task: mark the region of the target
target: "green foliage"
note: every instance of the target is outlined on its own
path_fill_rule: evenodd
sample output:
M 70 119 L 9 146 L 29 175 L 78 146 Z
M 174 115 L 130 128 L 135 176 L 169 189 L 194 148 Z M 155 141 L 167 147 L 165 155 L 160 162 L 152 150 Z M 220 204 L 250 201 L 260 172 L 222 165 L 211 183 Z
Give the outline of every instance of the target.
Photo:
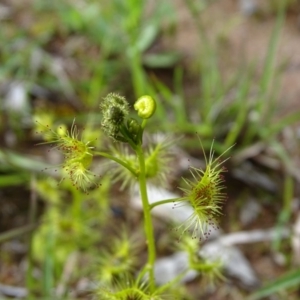
M 164 124 L 166 129 L 179 131 L 183 133 L 196 133 L 210 141 L 216 139 L 215 150 L 220 154 L 236 142 L 236 147 L 230 149 L 234 156 L 254 143 L 276 141 L 281 130 L 300 119 L 300 112 L 296 111 L 282 118 L 278 118 L 278 91 L 280 75 L 279 67 L 275 67 L 276 55 L 281 31 L 285 18 L 284 6 L 279 9 L 274 29 L 265 56 L 265 60 L 262 72 L 258 74 L 257 67 L 252 63 L 248 65 L 244 64 L 231 75 L 224 76 L 221 68 L 222 46 L 208 38 L 206 30 L 198 16 L 204 8 L 196 5 L 194 1 L 186 2 L 197 27 L 199 36 L 199 57 L 193 64 L 193 71 L 198 77 L 199 93 L 191 99 L 187 99 L 182 88 L 182 78 L 183 70 L 179 68 L 174 72 L 174 84 L 172 90 L 158 79 L 154 79 L 155 90 L 159 93 L 165 105 L 158 107 L 157 122 Z M 169 115 L 170 108 L 173 113 L 172 118 L 165 122 L 165 116 Z M 187 146 L 194 148 L 197 141 L 193 140 Z M 209 150 L 210 144 L 204 141 L 204 149 Z M 225 140 L 219 144 L 218 140 Z
M 80 83 L 84 92 L 83 97 L 91 105 L 95 104 L 96 99 L 101 93 L 101 89 L 105 88 L 114 81 L 126 72 L 130 71 L 132 85 L 136 95 L 140 95 L 150 90 L 146 74 L 143 68 L 143 54 L 151 45 L 161 29 L 162 18 L 166 23 L 166 15 L 170 16 L 171 6 L 166 3 L 160 2 L 155 3 L 150 15 L 147 9 L 147 4 L 145 0 L 129 1 L 114 0 L 105 3 L 97 1 L 90 1 L 88 5 L 81 7 L 73 1 L 53 1 L 47 4 L 42 1 L 36 1 L 37 13 L 45 15 L 50 15 L 54 18 L 60 20 L 60 26 L 59 30 L 65 35 L 75 33 L 80 36 L 89 44 L 99 49 L 99 53 L 98 57 L 85 57 L 85 61 L 84 65 L 92 77 L 92 83 L 90 77 Z M 86 54 L 76 49 L 78 59 Z M 156 62 L 160 60 L 160 55 L 155 60 Z M 119 86 L 118 89 L 122 89 L 126 86 Z M 98 61 L 95 65 L 95 59 Z
M 158 186 L 162 186 L 166 184 L 171 172 L 170 165 L 172 161 L 172 147 L 175 143 L 175 139 L 171 137 L 154 137 L 148 142 L 148 146 L 145 150 L 145 175 L 148 181 Z M 137 172 L 133 173 L 118 164 L 113 163 L 110 174 L 113 182 L 120 182 L 121 184 L 120 189 L 123 190 L 127 187 L 133 187 L 136 181 L 136 177 L 135 173 L 138 172 L 139 168 L 138 162 L 136 156 L 125 147 L 118 145 L 111 145 L 110 150 L 114 156 L 123 161 Z
M 192 239 L 186 234 L 184 234 L 181 239 L 178 248 L 188 253 L 189 259 L 189 269 L 195 270 L 201 274 L 207 285 L 213 285 L 220 281 L 225 281 L 226 277 L 222 274 L 223 270 L 223 264 L 219 259 L 214 260 L 204 259 L 199 255 L 199 247 L 197 239 Z
M 254 293 L 249 297 L 246 299 L 251 300 L 255 300 L 264 298 L 272 295 L 277 293 L 281 294 L 284 291 L 288 289 L 295 289 L 300 283 L 300 270 L 295 270 L 290 272 L 289 272 L 269 283 Z
M 109 211 L 107 194 L 110 182 L 104 178 L 100 187 L 90 192 L 88 196 L 74 188 L 72 185 L 66 182 L 60 185 L 64 188 L 58 190 L 56 180 L 48 178 L 38 182 L 37 189 L 38 193 L 47 201 L 47 208 L 40 225 L 34 236 L 32 244 L 32 253 L 35 261 L 43 265 L 43 278 L 44 286 L 42 292 L 43 296 L 49 296 L 53 295 L 53 288 L 59 280 L 66 263 L 71 255 L 75 252 L 86 253 L 103 239 L 100 229 L 106 221 L 109 216 Z M 64 203 L 66 195 L 65 193 L 71 193 L 71 203 Z M 92 258 L 96 263 L 96 257 Z
M 120 283 L 116 283 L 110 288 L 99 288 L 99 300 L 126 300 L 130 299 L 137 300 L 160 300 L 167 299 L 162 297 L 156 293 L 151 293 L 145 283 L 140 283 L 134 282 L 128 278 L 124 278 Z
M 204 168 L 191 168 L 190 178 L 185 179 L 184 198 L 162 200 L 150 206 L 145 183 L 150 181 L 156 185 L 169 183 L 173 162 L 169 153 L 175 142 L 172 136 L 180 134 L 189 136 L 181 142 L 186 148 L 199 149 L 199 143 L 193 138 L 197 132 L 203 141 L 204 152 L 210 149 L 213 138 L 215 151 L 220 154 L 234 144 L 230 151 L 235 162 L 241 162 L 242 152 L 258 142 L 270 147 L 284 167 L 283 202 L 277 224 L 279 231 L 291 220 L 295 185 L 292 169 L 293 165 L 288 151 L 278 136 L 286 128 L 300 120 L 300 112 L 296 111 L 281 118 L 276 117 L 280 69 L 275 67 L 276 53 L 285 16 L 280 1 L 270 1 L 270 10 L 278 15 L 270 41 L 262 71 L 258 73 L 256 64 L 243 65 L 228 77 L 223 75 L 221 65 L 222 43 L 209 38 L 200 17 L 211 1 L 185 1 L 198 30 L 199 38 L 199 55 L 192 65 L 183 65 L 180 60 L 181 56 L 175 50 L 154 52 L 148 50 L 160 37 L 164 37 L 174 17 L 171 3 L 155 0 L 152 8 L 146 0 L 78 1 L 49 1 L 37 0 L 12 5 L 9 17 L 2 19 L 0 64 L 0 79 L 4 84 L 20 82 L 26 101 L 19 112 L 8 108 L 7 99 L 1 109 L 0 135 L 6 130 L 16 135 L 16 147 L 20 146 L 33 120 L 37 120 L 35 138 L 56 144 L 49 155 L 60 150 L 65 162 L 54 168 L 37 161 L 35 148 L 26 156 L 7 149 L 0 149 L 0 189 L 25 185 L 32 194 L 23 201 L 38 197 L 43 207 L 43 215 L 39 220 L 34 205 L 30 204 L 30 224 L 0 234 L 0 244 L 28 234 L 28 269 L 26 281 L 29 292 L 28 299 L 68 299 L 67 289 L 72 290 L 75 281 L 84 276 L 95 279 L 97 288 L 91 292 L 99 299 L 192 299 L 184 285 L 179 284 L 180 276 L 161 288 L 156 286 L 153 270 L 157 250 L 151 211 L 156 206 L 175 201 L 192 204 L 194 212 L 190 220 L 182 225 L 183 230 L 197 228 L 206 233 L 206 222 L 216 222 L 221 213 L 224 200 L 221 162 L 213 160 L 212 151 Z M 144 225 L 137 219 L 134 224 L 144 229 L 145 238 L 139 237 L 139 242 L 133 241 L 129 234 L 116 237 L 110 229 L 125 222 L 132 227 L 125 188 L 138 184 L 144 209 Z M 206 261 L 198 256 L 198 239 L 183 239 L 180 243 L 189 256 L 190 269 L 194 269 L 211 282 L 223 279 L 220 261 Z M 286 295 L 285 290 L 293 290 L 299 283 L 299 271 L 281 277 L 255 293 L 251 299 L 259 299 L 275 293 Z M 64 276 L 73 255 L 83 256 L 87 263 L 83 267 L 75 263 L 67 284 Z M 199 91 L 188 99 L 186 92 L 186 74 L 196 79 Z M 165 84 L 156 68 L 168 68 L 173 70 L 173 84 Z M 151 131 L 167 131 L 168 137 L 145 139 L 144 130 L 147 124 Z M 99 100 L 111 89 L 130 96 L 128 101 L 117 94 L 110 94 L 103 100 Z M 273 248 L 276 252 L 283 246 L 280 239 L 273 241 Z M 61 283 L 69 286 L 64 292 L 57 293 L 57 288 Z M 98 156 L 112 160 L 113 165 L 106 166 Z M 140 98 L 135 104 L 136 116 L 130 111 L 134 98 Z M 114 140 L 113 146 L 105 147 L 110 142 L 99 128 Z M 116 198 L 122 198 L 122 207 L 114 207 Z M 284 1 L 288 8 L 292 8 L 296 1 Z M 118 103 L 112 107 L 111 102 L 104 103 L 108 98 Z M 69 126 L 72 122 L 75 114 L 77 125 Z M 66 99 L 67 106 L 62 108 L 61 102 Z M 101 176 L 105 171 L 110 171 L 108 176 Z M 83 122 L 85 129 L 79 134 Z M 99 112 L 99 103 L 102 110 L 102 118 Z M 227 28 L 233 25 L 223 24 Z
M 191 167 L 190 170 L 193 180 L 184 179 L 187 188 L 182 188 L 184 195 L 175 205 L 180 204 L 180 202 L 187 202 L 193 207 L 193 214 L 187 219 L 185 223 L 182 224 L 176 229 L 184 233 L 192 228 L 192 234 L 193 238 L 207 238 L 210 234 L 210 227 L 217 228 L 218 226 L 218 220 L 222 212 L 222 208 L 226 198 L 226 194 L 224 191 L 224 180 L 221 174 L 227 170 L 223 167 L 224 161 L 219 161 L 222 155 L 215 159 L 214 157 L 213 144 L 210 150 L 209 158 L 205 158 L 206 165 L 204 170 Z
M 116 289 L 106 287 L 102 290 L 100 299 L 162 299 L 157 293 L 172 288 L 172 283 L 157 289 L 154 274 L 154 266 L 156 255 L 156 250 L 152 217 L 150 213 L 154 206 L 149 203 L 146 182 L 148 178 L 161 177 L 168 162 L 168 156 L 166 151 L 170 143 L 160 142 L 151 146 L 145 151 L 143 143 L 143 136 L 146 123 L 155 110 L 156 104 L 152 97 L 146 96 L 139 98 L 134 106 L 142 122 L 132 129 L 131 118 L 128 124 L 129 105 L 124 97 L 111 93 L 101 101 L 102 123 L 103 130 L 109 137 L 113 137 L 115 141 L 119 140 L 127 142 L 134 154 L 133 156 L 115 155 L 105 152 L 100 152 L 88 145 L 89 141 L 83 142 L 74 121 L 69 133 L 62 125 L 55 131 L 46 126 L 44 131 L 52 133 L 46 134 L 47 140 L 46 144 L 53 143 L 56 148 L 64 153 L 63 171 L 66 167 L 71 180 L 66 182 L 66 187 L 73 196 L 71 209 L 62 204 L 60 199 L 62 195 L 54 189 L 51 194 L 49 185 L 47 189 L 48 198 L 52 194 L 52 204 L 44 215 L 45 221 L 34 238 L 33 249 L 35 256 L 45 263 L 45 294 L 49 295 L 58 274 L 62 271 L 62 267 L 73 249 L 87 250 L 100 236 L 94 237 L 92 230 L 86 230 L 86 220 L 89 220 L 88 208 L 82 214 L 82 195 L 79 190 L 85 191 L 89 195 L 88 187 L 84 184 L 79 184 L 74 178 L 75 174 L 85 168 L 89 167 L 94 157 L 99 155 L 110 159 L 133 175 L 139 186 L 144 215 L 144 230 L 148 255 L 147 262 L 140 272 L 136 283 L 130 284 L 122 275 L 132 273 L 137 263 L 135 258 L 136 247 L 126 234 L 119 240 L 114 240 L 106 251 L 100 252 L 99 269 L 99 280 L 102 285 L 112 285 L 116 279 L 121 282 L 121 286 Z M 189 202 L 195 212 L 191 216 L 192 221 L 184 231 L 191 230 L 194 238 L 196 230 L 200 229 L 200 233 L 206 235 L 206 227 L 216 221 L 221 209 L 221 205 L 224 200 L 221 173 L 223 169 L 221 168 L 222 162 L 214 161 L 212 148 L 204 171 L 194 169 L 192 173 L 193 181 L 186 181 L 188 186 L 185 190 L 184 200 Z M 212 277 L 216 269 L 215 263 L 205 264 L 204 262 L 201 266 Z M 155 206 L 167 203 L 171 203 L 182 199 L 168 199 L 156 202 Z M 139 280 L 145 277 L 147 278 L 147 289 L 140 288 Z M 192 259 L 194 269 L 200 269 L 200 264 Z M 117 178 L 129 182 L 124 173 Z M 92 158 L 86 163 L 86 155 Z M 145 117 L 144 110 L 150 109 Z M 42 240 L 47 240 L 46 246 L 43 244 Z M 63 243 L 64 247 L 57 249 Z M 142 117 L 139 110 L 143 110 Z
M 98 280 L 102 283 L 100 284 L 108 285 L 112 284 L 117 281 L 122 281 L 124 274 L 132 274 L 137 265 L 138 261 L 138 251 L 140 247 L 138 244 L 138 240 L 124 231 L 119 238 L 116 237 L 109 246 L 109 249 L 103 250 L 99 253 L 99 260 L 98 271 L 99 269 Z

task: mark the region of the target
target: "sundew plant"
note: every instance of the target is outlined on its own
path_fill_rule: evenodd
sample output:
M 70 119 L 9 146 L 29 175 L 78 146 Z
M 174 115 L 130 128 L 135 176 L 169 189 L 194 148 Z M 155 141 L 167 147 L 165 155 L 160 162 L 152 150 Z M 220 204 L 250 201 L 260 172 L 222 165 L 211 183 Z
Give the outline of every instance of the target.
M 204 169 L 190 168 L 191 179 L 184 179 L 185 186 L 181 188 L 182 197 L 173 199 L 163 199 L 153 203 L 148 200 L 147 181 L 155 177 L 162 178 L 168 161 L 166 153 L 168 148 L 173 144 L 168 139 L 146 148 L 143 142 L 145 129 L 148 121 L 156 111 L 156 101 L 150 96 L 146 95 L 141 97 L 134 103 L 133 107 L 136 112 L 136 116 L 130 112 L 131 107 L 125 98 L 116 93 L 110 93 L 101 101 L 99 112 L 102 116 L 101 126 L 103 131 L 112 141 L 114 151 L 100 151 L 94 147 L 90 146 L 90 142 L 83 139 L 74 121 L 69 133 L 63 125 L 55 131 L 44 125 L 43 130 L 48 133 L 46 143 L 50 143 L 64 154 L 64 161 L 61 167 L 63 171 L 63 180 L 69 180 L 74 187 L 87 193 L 92 189 L 97 188 L 101 179 L 90 170 L 93 160 L 97 156 L 101 156 L 113 161 L 120 167 L 112 172 L 120 172 L 115 177 L 125 182 L 124 187 L 129 186 L 126 184 L 134 182 L 138 185 L 143 211 L 143 225 L 145 240 L 147 247 L 147 261 L 141 270 L 134 277 L 132 271 L 126 274 L 127 266 L 122 258 L 130 254 L 132 243 L 127 241 L 131 238 L 127 236 L 123 241 L 117 242 L 112 246 L 113 260 L 111 254 L 103 253 L 101 261 L 106 271 L 107 284 L 101 284 L 96 294 L 99 299 L 165 299 L 176 280 L 160 287 L 156 284 L 154 268 L 157 255 L 154 234 L 154 227 L 151 212 L 154 207 L 168 203 L 174 203 L 174 210 L 188 204 L 193 210 L 189 218 L 175 229 L 181 237 L 186 238 L 186 233 L 190 233 L 192 240 L 197 241 L 207 238 L 213 228 L 218 226 L 218 222 L 226 196 L 222 174 L 225 170 L 223 165 L 225 160 L 214 158 L 213 144 L 208 157 L 204 156 L 206 164 Z M 189 247 L 191 254 L 195 257 L 195 247 Z M 193 259 L 195 268 L 199 269 L 199 262 Z M 116 280 L 112 280 L 118 272 L 123 274 Z M 118 142 L 126 145 L 118 148 L 114 147 Z M 118 153 L 117 149 L 124 150 L 122 153 Z M 130 152 L 124 147 L 131 148 Z M 109 266 L 110 261 L 114 265 Z

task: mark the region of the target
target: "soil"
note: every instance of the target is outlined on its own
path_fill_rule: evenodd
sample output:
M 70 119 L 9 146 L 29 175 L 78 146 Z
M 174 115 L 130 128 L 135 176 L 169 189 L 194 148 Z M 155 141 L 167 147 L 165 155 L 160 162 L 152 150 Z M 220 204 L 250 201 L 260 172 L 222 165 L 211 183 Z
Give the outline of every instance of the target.
M 223 47 L 222 52 L 225 53 L 224 58 L 224 67 L 223 71 L 226 73 L 234 72 L 242 63 L 249 62 L 257 62 L 258 66 L 263 67 L 271 37 L 275 25 L 276 17 L 275 12 L 269 11 L 263 6 L 262 1 L 253 1 L 258 4 L 257 11 L 250 16 L 243 14 L 239 1 L 233 0 L 223 0 L 221 1 L 216 1 L 206 9 L 204 14 L 198 15 L 207 31 L 207 35 L 213 41 Z M 280 96 L 280 103 L 282 107 L 282 113 L 287 113 L 300 108 L 300 4 L 298 3 L 287 14 L 285 22 L 282 28 L 277 53 L 277 65 L 282 65 L 282 86 Z M 181 0 L 175 0 L 179 22 L 177 28 L 176 36 L 173 44 L 185 57 L 190 62 L 197 57 L 199 46 L 199 38 L 197 29 L 185 2 Z

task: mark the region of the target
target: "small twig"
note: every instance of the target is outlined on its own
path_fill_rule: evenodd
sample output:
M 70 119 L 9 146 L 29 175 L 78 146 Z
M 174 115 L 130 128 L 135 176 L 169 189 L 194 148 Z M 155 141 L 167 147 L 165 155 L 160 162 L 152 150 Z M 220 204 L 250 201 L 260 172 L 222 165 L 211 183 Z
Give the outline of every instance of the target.
M 70 254 L 66 261 L 62 275 L 59 283 L 56 289 L 56 296 L 58 297 L 62 297 L 66 291 L 66 287 L 73 273 L 77 262 L 78 256 L 76 252 Z
M 32 231 L 36 228 L 37 228 L 39 224 L 38 223 L 34 223 L 32 224 L 26 225 L 20 228 L 13 229 L 0 234 L 0 244 L 7 241 L 12 239 L 23 235 Z
M 282 230 L 279 230 L 275 228 L 271 228 L 273 229 L 264 230 L 242 231 L 225 235 L 219 238 L 218 237 L 219 242 L 225 245 L 245 244 L 258 242 L 269 241 L 273 240 L 279 237 L 283 238 L 287 238 L 290 234 L 291 233 L 289 229 L 287 228 L 282 228 Z

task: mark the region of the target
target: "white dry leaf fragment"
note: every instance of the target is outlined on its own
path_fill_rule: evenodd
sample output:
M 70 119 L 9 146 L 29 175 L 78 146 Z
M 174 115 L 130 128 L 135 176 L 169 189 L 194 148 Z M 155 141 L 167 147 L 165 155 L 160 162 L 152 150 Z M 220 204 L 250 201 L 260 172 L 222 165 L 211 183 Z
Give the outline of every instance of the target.
M 228 275 L 238 279 L 246 289 L 251 289 L 255 287 L 260 283 L 255 273 L 248 260 L 235 244 L 248 244 L 265 241 L 270 241 L 279 237 L 282 238 L 289 238 L 290 232 L 287 228 L 283 228 L 280 232 L 276 229 L 272 229 L 266 230 L 259 230 L 231 233 L 212 240 L 207 241 L 201 248 L 198 253 L 203 258 L 210 261 L 219 261 L 223 266 L 224 270 Z M 184 252 L 178 252 L 170 256 L 158 259 L 155 264 L 155 272 L 158 284 L 163 284 L 173 279 L 179 275 L 179 270 L 187 270 L 189 266 L 188 258 L 188 254 Z M 182 278 L 183 283 L 194 279 L 199 274 L 195 271 L 189 272 Z
M 204 244 L 199 253 L 204 258 L 216 260 L 220 259 L 223 264 L 224 269 L 229 275 L 240 280 L 241 283 L 247 288 L 251 289 L 255 287 L 260 283 L 255 273 L 250 264 L 239 248 L 233 245 L 242 244 L 250 244 L 260 242 L 271 241 L 278 238 L 288 238 L 290 235 L 290 230 L 286 228 L 282 228 L 279 232 L 276 228 L 267 230 L 257 230 L 232 233 L 227 235 L 224 235 L 213 241 Z
M 274 193 L 278 192 L 278 187 L 274 181 L 272 180 L 266 175 L 257 170 L 253 164 L 248 162 L 243 162 L 239 167 L 232 170 L 232 173 L 235 178 L 240 180 L 251 186 L 257 186 L 262 188 L 266 190 L 267 191 Z
M 27 92 L 26 83 L 19 81 L 14 81 L 9 84 L 6 93 L 2 102 L 2 104 L 0 100 L 0 111 L 3 110 L 7 112 L 9 116 L 14 116 L 15 121 L 18 122 L 18 126 L 26 126 L 31 123 L 30 114 L 30 107 L 29 100 L 27 96 Z M 9 127 L 7 131 L 5 132 L 4 137 L 5 142 L 8 146 L 13 147 L 17 142 L 17 136 L 15 130 Z
M 186 272 L 182 278 L 181 277 L 181 282 L 188 282 L 194 279 L 198 274 L 198 272 L 194 270 L 188 270 L 189 266 L 189 258 L 187 252 L 180 251 L 175 253 L 174 254 L 157 260 L 154 267 L 155 278 L 158 285 L 162 285 L 167 283 L 171 281 L 178 276 Z
M 26 288 L 13 286 L 1 284 L 0 282 L 0 296 L 3 295 L 10 297 L 19 299 L 24 298 L 25 298 L 28 296 L 28 292 Z M 1 297 L 0 299 L 2 299 Z
M 259 281 L 254 272 L 250 264 L 240 250 L 234 246 L 224 246 L 218 241 L 212 241 L 205 243 L 199 253 L 199 255 L 206 260 L 213 262 L 214 261 L 221 262 L 225 271 L 231 276 L 239 279 L 245 287 L 252 288 L 258 285 Z M 188 253 L 184 252 L 177 252 L 172 255 L 157 260 L 154 268 L 156 281 L 158 285 L 162 285 L 173 280 L 185 271 L 187 271 L 182 278 L 180 282 L 189 282 L 196 278 L 199 274 L 196 270 L 189 270 L 189 260 Z
M 58 81 L 62 88 L 62 90 L 67 97 L 70 98 L 75 95 L 75 93 L 69 77 L 66 70 L 66 61 L 58 57 L 49 57 L 49 70 L 58 80 Z
M 240 0 L 239 3 L 240 9 L 243 14 L 247 16 L 250 16 L 256 13 L 258 9 L 258 6 L 256 0 Z
M 7 5 L 5 5 L 1 3 L 0 6 L 0 21 L 9 19 L 11 16 L 13 12 L 13 9 Z
M 283 229 L 279 230 L 276 228 L 270 228 L 272 229 L 262 230 L 242 231 L 228 234 L 222 236 L 218 239 L 223 245 L 227 246 L 239 244 L 248 244 L 260 242 L 271 241 L 278 238 L 288 238 L 290 235 L 290 230 L 287 228 L 281 228 Z
M 260 206 L 259 202 L 254 199 L 251 198 L 251 199 L 246 200 L 242 207 L 240 211 L 239 218 L 240 221 L 242 225 L 248 225 L 252 223 L 258 216 L 262 209 L 261 204 Z
M 252 288 L 258 285 L 259 281 L 249 262 L 238 248 L 234 246 L 225 246 L 218 240 L 210 241 L 204 244 L 199 252 L 199 255 L 206 260 L 212 262 L 217 261 L 221 263 L 227 274 L 235 278 L 238 278 L 245 287 Z M 162 285 L 173 280 L 185 271 L 188 270 L 181 280 L 183 282 L 189 282 L 196 278 L 199 274 L 196 270 L 189 270 L 189 258 L 187 252 L 177 252 L 172 255 L 157 260 L 154 268 L 156 281 L 158 285 Z
M 245 288 L 251 289 L 259 285 L 259 280 L 249 262 L 239 248 L 235 246 L 225 246 L 218 240 L 205 243 L 199 252 L 200 256 L 208 260 L 213 261 L 218 261 L 222 264 L 225 271 L 228 275 L 233 277 L 239 280 L 243 284 Z
M 179 207 L 174 207 L 174 203 L 170 202 L 172 203 L 168 203 L 154 207 L 152 211 L 152 214 L 168 222 L 172 222 L 176 224 L 180 224 L 185 222 L 193 213 L 193 209 L 189 204 L 183 205 Z M 151 204 L 165 199 L 172 199 L 179 198 L 180 196 L 165 189 L 160 187 L 156 187 L 152 185 L 148 184 L 147 187 L 149 203 Z M 131 206 L 138 210 L 142 210 L 142 203 L 137 185 L 133 188 L 133 192 L 131 196 Z M 220 230 L 216 229 L 212 229 L 212 225 L 209 225 L 209 229 L 212 231 L 208 239 L 214 238 L 220 235 Z
M 153 208 L 152 212 L 154 216 L 160 217 L 168 221 L 179 223 L 183 222 L 191 215 L 193 211 L 190 206 L 185 206 L 178 209 L 174 209 L 174 203 L 165 203 L 167 204 L 160 205 Z M 147 183 L 148 198 L 150 204 L 166 199 L 173 199 L 181 197 L 180 196 L 165 189 L 160 187 L 156 187 Z M 133 192 L 131 198 L 131 205 L 138 210 L 142 210 L 142 203 L 138 188 L 138 184 L 133 188 Z
M 3 102 L 4 102 L 4 109 L 12 113 L 17 113 L 22 117 L 27 117 L 30 112 L 30 106 L 29 101 L 27 96 L 27 92 L 25 83 L 14 81 L 16 82 L 12 82 L 9 86 Z
M 235 165 L 239 165 L 251 158 L 253 158 L 262 153 L 266 148 L 266 144 L 262 142 L 258 142 L 242 150 L 231 158 L 231 162 Z

